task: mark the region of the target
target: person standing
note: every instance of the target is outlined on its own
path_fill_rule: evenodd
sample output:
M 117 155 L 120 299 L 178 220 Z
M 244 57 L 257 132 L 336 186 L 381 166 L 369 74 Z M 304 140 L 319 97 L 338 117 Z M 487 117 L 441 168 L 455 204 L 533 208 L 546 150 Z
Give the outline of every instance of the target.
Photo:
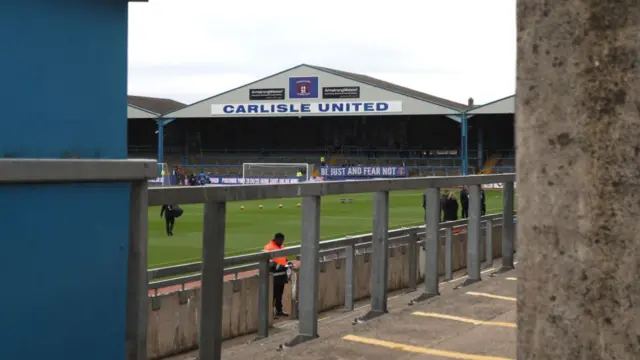
M 275 317 L 287 317 L 289 314 L 283 311 L 282 299 L 285 285 L 288 282 L 287 269 L 292 266 L 287 261 L 286 257 L 278 257 L 270 260 L 270 272 L 273 273 L 273 302 L 275 309 Z M 284 249 L 284 244 L 285 236 L 281 233 L 276 233 L 273 238 L 264 247 L 264 251 L 270 252 Z
M 443 222 L 454 221 L 458 219 L 458 203 L 456 198 L 454 192 L 448 192 L 444 200 L 443 205 L 443 212 L 444 214 L 443 218 Z
M 162 218 L 164 216 L 166 224 L 166 231 L 168 236 L 173 236 L 173 230 L 175 223 L 175 219 L 182 215 L 183 211 L 178 205 L 168 205 L 166 204 L 161 207 L 160 217 Z
M 468 218 L 469 200 L 469 192 L 467 186 L 463 186 L 463 187 L 460 193 L 460 203 L 462 210 L 462 214 L 461 218 L 463 219 Z
M 483 190 L 481 186 L 480 191 L 481 209 L 481 216 L 487 215 L 486 214 L 486 200 L 484 188 Z

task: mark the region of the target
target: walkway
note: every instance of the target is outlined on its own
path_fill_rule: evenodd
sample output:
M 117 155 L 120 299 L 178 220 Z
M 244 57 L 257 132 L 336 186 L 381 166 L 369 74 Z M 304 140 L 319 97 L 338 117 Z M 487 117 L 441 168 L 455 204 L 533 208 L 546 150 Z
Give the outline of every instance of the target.
M 252 342 L 249 338 L 235 339 L 225 343 L 224 359 L 245 360 L 287 359 L 304 360 L 415 360 L 419 359 L 504 360 L 516 358 L 516 270 L 493 277 L 487 276 L 494 270 L 486 269 L 483 282 L 456 289 L 463 279 L 457 279 L 442 285 L 441 296 L 424 303 L 408 305 L 411 299 L 416 297 L 417 293 L 394 295 L 389 300 L 389 314 L 365 324 L 354 324 L 354 319 L 367 311 L 366 301 L 356 312 L 346 313 L 338 311 L 322 316 L 319 329 L 320 339 L 292 348 L 279 349 L 279 345 L 290 339 L 295 332 L 295 322 L 280 323 L 267 340 Z M 171 358 L 177 360 L 191 360 L 196 356 L 192 354 Z

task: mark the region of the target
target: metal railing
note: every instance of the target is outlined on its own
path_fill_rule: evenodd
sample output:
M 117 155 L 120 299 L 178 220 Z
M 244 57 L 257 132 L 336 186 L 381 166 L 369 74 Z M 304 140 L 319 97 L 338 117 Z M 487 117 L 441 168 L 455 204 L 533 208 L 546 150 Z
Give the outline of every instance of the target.
M 0 159 L 0 185 L 92 183 L 131 183 L 130 204 L 130 222 L 127 277 L 126 327 L 125 332 L 127 359 L 146 359 L 147 335 L 147 236 L 148 226 L 147 191 L 148 181 L 157 177 L 157 161 L 146 160 L 39 159 Z
M 184 264 L 148 269 L 149 290 L 154 290 L 154 296 L 158 294 L 158 290 L 179 285 L 183 291 L 185 284 L 199 281 L 201 277 L 202 262 L 193 262 Z M 323 262 L 332 256 L 337 257 L 345 254 L 350 246 L 354 246 L 357 254 L 359 250 L 368 250 L 371 246 L 372 233 L 368 233 L 321 241 L 319 256 Z M 226 257 L 224 275 L 234 275 L 234 280 L 238 279 L 239 274 L 260 269 L 260 262 L 278 257 L 283 252 L 257 252 L 242 256 L 246 259 L 247 264 L 230 267 Z M 425 235 L 425 225 L 395 229 L 389 231 L 389 247 L 411 243 L 410 237 Z M 440 237 L 449 239 L 453 228 L 462 227 L 468 223 L 467 219 L 439 223 Z M 481 221 L 486 224 L 484 228 L 488 229 L 502 221 L 502 214 L 490 214 L 481 217 Z M 289 256 L 300 255 L 300 245 L 287 247 L 286 252 Z M 451 268 L 451 258 L 445 257 L 445 267 L 447 271 L 447 278 L 450 278 Z M 492 248 L 489 241 L 486 246 L 487 253 L 491 254 Z M 417 244 L 424 244 L 424 240 L 417 240 Z M 351 259 L 347 257 L 347 267 Z M 449 244 L 444 246 L 448 248 Z
M 249 185 L 229 187 L 189 187 L 155 188 L 149 190 L 148 205 L 204 203 L 203 250 L 203 260 L 201 264 L 193 264 L 193 272 L 201 271 L 201 295 L 199 360 L 220 360 L 222 340 L 223 280 L 226 267 L 258 262 L 260 280 L 260 299 L 265 299 L 269 293 L 269 281 L 268 260 L 272 258 L 300 254 L 302 266 L 299 271 L 298 335 L 287 344 L 291 346 L 318 337 L 318 310 L 319 257 L 322 250 L 344 247 L 354 250 L 354 245 L 371 241 L 371 310 L 361 320 L 367 320 L 381 315 L 387 312 L 388 251 L 390 240 L 414 234 L 415 230 L 402 229 L 389 232 L 389 192 L 399 190 L 426 189 L 427 203 L 426 224 L 440 224 L 440 188 L 468 185 L 470 193 L 469 219 L 463 222 L 467 224 L 468 284 L 481 280 L 480 241 L 481 206 L 480 199 L 480 184 L 503 183 L 503 214 L 507 221 L 503 221 L 503 268 L 513 268 L 513 238 L 514 188 L 515 174 L 450 177 L 412 178 L 380 180 L 287 184 L 279 185 Z M 301 245 L 274 252 L 224 257 L 225 243 L 226 203 L 230 201 L 287 198 L 302 197 L 302 238 Z M 321 196 L 353 193 L 373 193 L 373 233 L 366 236 L 319 242 Z M 424 290 L 418 301 L 439 295 L 438 266 L 439 249 L 438 241 L 440 226 L 426 226 L 425 230 L 425 263 Z M 260 301 L 260 314 L 259 334 L 267 336 L 268 326 L 266 315 L 269 311 L 270 301 Z M 157 271 L 152 275 L 156 278 L 177 275 L 168 270 Z M 352 250 L 347 250 L 347 257 L 353 256 Z
M 268 298 L 268 260 L 277 257 L 300 254 L 302 265 L 299 272 L 299 333 L 288 345 L 292 345 L 318 337 L 318 311 L 319 255 L 322 250 L 344 247 L 348 258 L 354 257 L 357 244 L 371 242 L 371 309 L 361 320 L 368 320 L 387 312 L 387 284 L 389 244 L 400 240 L 417 245 L 416 229 L 400 229 L 389 232 L 389 192 L 398 190 L 425 189 L 427 198 L 426 224 L 440 224 L 440 188 L 468 185 L 470 189 L 469 219 L 460 223 L 467 223 L 467 284 L 481 280 L 480 239 L 481 223 L 480 184 L 503 183 L 503 225 L 502 238 L 503 268 L 513 269 L 514 237 L 514 188 L 515 174 L 487 175 L 337 182 L 305 183 L 281 185 L 250 185 L 226 187 L 181 187 L 148 189 L 147 181 L 157 175 L 156 161 L 146 160 L 86 160 L 0 159 L 0 185 L 99 182 L 131 182 L 130 209 L 130 230 L 127 277 L 126 345 L 128 360 L 147 360 L 148 275 L 147 271 L 148 207 L 154 205 L 204 203 L 203 250 L 202 264 L 194 265 L 194 272 L 201 271 L 200 347 L 199 360 L 220 360 L 222 340 L 223 282 L 225 267 L 257 262 L 261 278 L 260 299 Z M 302 197 L 302 245 L 275 252 L 224 257 L 225 243 L 226 203 L 230 201 L 287 198 Z M 365 236 L 319 242 L 321 196 L 327 195 L 373 193 L 373 232 Z M 424 227 L 425 267 L 423 293 L 416 301 L 439 295 L 438 269 L 439 249 L 438 239 L 441 225 Z M 271 302 L 262 300 L 260 304 L 260 333 L 267 335 L 264 314 L 268 314 Z M 153 274 L 157 277 L 172 276 L 169 270 Z M 353 274 L 353 267 L 347 267 L 347 274 Z M 446 257 L 452 256 L 445 246 Z M 354 293 L 348 288 L 346 297 Z M 346 299 L 350 305 L 353 300 Z

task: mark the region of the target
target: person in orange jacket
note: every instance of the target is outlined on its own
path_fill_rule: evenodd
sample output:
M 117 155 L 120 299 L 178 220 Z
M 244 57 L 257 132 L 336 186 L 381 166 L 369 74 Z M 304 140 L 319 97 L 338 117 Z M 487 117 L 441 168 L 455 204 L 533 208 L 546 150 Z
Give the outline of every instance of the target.
M 286 317 L 290 314 L 283 312 L 282 300 L 285 284 L 288 282 L 287 269 L 293 265 L 288 262 L 286 257 L 278 257 L 270 260 L 270 272 L 273 273 L 273 299 L 275 310 L 275 317 Z M 281 233 L 277 233 L 272 240 L 267 243 L 264 247 L 264 251 L 274 251 L 284 249 L 284 244 L 285 236 Z

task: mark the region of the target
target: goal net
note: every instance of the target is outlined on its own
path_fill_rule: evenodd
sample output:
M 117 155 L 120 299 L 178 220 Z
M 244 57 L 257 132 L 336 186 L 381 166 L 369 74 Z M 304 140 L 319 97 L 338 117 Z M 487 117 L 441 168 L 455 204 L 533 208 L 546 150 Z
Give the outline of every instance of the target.
M 244 163 L 242 173 L 243 184 L 261 184 L 280 183 L 299 182 L 308 181 L 311 175 L 312 169 L 310 165 L 306 163 Z

